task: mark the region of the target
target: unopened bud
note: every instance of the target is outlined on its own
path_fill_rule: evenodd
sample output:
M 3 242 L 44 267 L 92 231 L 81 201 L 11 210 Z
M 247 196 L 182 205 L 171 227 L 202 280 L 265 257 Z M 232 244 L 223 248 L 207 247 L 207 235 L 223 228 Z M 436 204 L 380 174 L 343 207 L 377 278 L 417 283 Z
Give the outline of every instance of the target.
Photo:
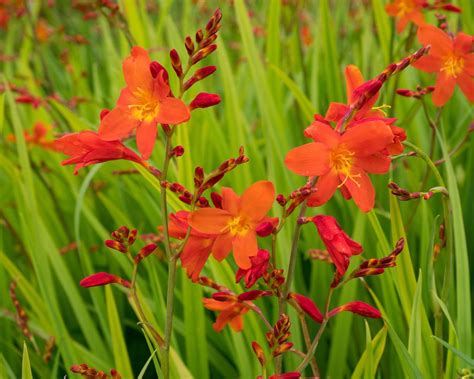
M 198 108 L 205 108 L 219 104 L 221 100 L 220 96 L 216 94 L 213 94 L 201 92 L 194 99 L 189 105 L 189 108 L 192 110 Z
M 266 365 L 266 360 L 264 352 L 261 346 L 255 341 L 253 341 L 252 344 L 252 348 L 259 362 L 262 367 Z
M 170 52 L 170 55 L 172 66 L 177 76 L 180 78 L 182 77 L 183 73 L 181 61 L 178 52 L 174 49 L 173 48 Z

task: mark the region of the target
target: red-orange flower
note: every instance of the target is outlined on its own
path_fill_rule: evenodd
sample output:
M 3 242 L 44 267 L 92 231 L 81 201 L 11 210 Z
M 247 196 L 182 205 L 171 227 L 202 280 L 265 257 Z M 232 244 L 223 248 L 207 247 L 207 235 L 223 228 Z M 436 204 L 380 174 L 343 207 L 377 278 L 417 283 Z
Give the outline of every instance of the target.
M 51 130 L 51 126 L 44 124 L 40 122 L 36 122 L 33 127 L 31 132 L 27 130 L 24 131 L 24 138 L 26 143 L 30 145 L 42 147 L 42 148 L 55 151 L 56 149 L 54 141 L 47 138 L 50 130 Z M 7 135 L 7 140 L 14 142 L 17 140 L 14 134 Z
M 236 274 L 236 283 L 240 282 L 241 278 L 245 278 L 245 284 L 246 288 L 252 287 L 267 271 L 270 257 L 270 253 L 266 250 L 261 249 L 256 256 L 250 257 L 251 265 L 250 269 L 245 269 L 239 268 Z
M 199 232 L 217 236 L 212 249 L 214 257 L 219 260 L 224 259 L 232 249 L 237 266 L 243 269 L 249 269 L 251 265 L 250 257 L 257 255 L 258 248 L 256 228 L 266 219 L 266 215 L 272 207 L 275 194 L 273 184 L 268 181 L 259 181 L 250 186 L 240 197 L 230 188 L 222 188 L 222 209 L 214 208 L 203 208 L 191 213 L 188 219 L 190 225 Z
M 418 39 L 424 45 L 431 45 L 428 55 L 422 57 L 412 65 L 421 70 L 427 72 L 437 73 L 436 85 L 432 97 L 434 104 L 439 107 L 443 106 L 451 97 L 457 84 L 470 102 L 474 102 L 474 55 L 473 51 L 474 37 L 461 32 L 453 39 L 446 33 L 440 29 L 430 25 L 422 26 L 418 31 Z
M 325 245 L 330 255 L 332 261 L 336 266 L 338 273 L 341 277 L 345 274 L 349 265 L 350 257 L 354 255 L 358 255 L 362 253 L 363 249 L 361 245 L 349 237 L 339 225 L 336 219 L 331 216 L 319 215 L 312 218 L 319 234 Z
M 177 124 L 187 121 L 190 117 L 190 112 L 187 106 L 179 99 L 172 97 L 164 68 L 156 62 L 151 62 L 147 51 L 140 47 L 133 47 L 130 56 L 123 61 L 123 71 L 127 87 L 123 89 L 114 109 L 102 119 L 99 131 L 100 136 L 105 140 L 118 140 L 126 137 L 136 128 L 136 134 L 137 146 L 144 159 L 148 159 L 152 152 L 155 143 L 157 131 L 157 123 L 170 124 Z
M 212 251 L 216 237 L 208 234 L 201 233 L 194 229 L 191 229 L 190 235 L 183 250 L 180 255 L 182 267 L 186 269 L 187 275 L 195 282 L 199 279 L 199 275 L 203 268 Z M 189 224 L 188 221 L 189 212 L 185 211 L 180 211 L 175 214 L 170 214 L 169 235 L 174 238 L 184 239 L 187 233 Z
M 352 197 L 359 208 L 366 213 L 374 207 L 375 192 L 369 177 L 366 173 L 383 174 L 389 170 L 391 160 L 388 154 L 387 148 L 393 141 L 393 134 L 389 126 L 384 121 L 367 119 L 348 129 L 342 134 L 335 131 L 329 124 L 320 120 L 314 122 L 307 130 L 307 134 L 315 141 L 290 150 L 285 159 L 286 166 L 292 171 L 300 175 L 309 176 L 319 176 L 316 186 L 318 190 L 311 195 L 308 201 L 309 206 L 319 206 L 327 202 L 333 195 L 337 188 L 341 189 L 346 198 Z
M 377 89 L 376 83 L 372 80 L 365 83 L 362 73 L 356 65 L 347 65 L 344 72 L 346 83 L 347 104 L 331 102 L 324 118 L 328 121 L 340 123 L 343 119 L 345 114 L 350 110 L 350 105 L 357 101 L 362 89 L 372 86 Z M 397 120 L 394 118 L 385 118 L 383 112 L 372 108 L 379 97 L 378 89 L 375 94 L 367 100 L 367 102 L 357 111 L 348 124 L 346 128 L 354 127 L 363 120 L 374 119 L 385 122 L 392 130 L 394 137 L 393 142 L 388 147 L 388 151 L 390 155 L 401 154 L 403 151 L 403 145 L 401 144 L 406 138 L 406 132 L 401 128 L 392 124 Z
M 424 0 L 393 0 L 393 2 L 389 4 L 385 7 L 387 14 L 397 19 L 396 27 L 397 33 L 401 33 L 405 28 L 409 22 L 413 22 L 415 24 L 419 26 L 425 24 L 424 16 L 422 12 L 424 8 L 428 7 L 428 3 Z
M 234 331 L 239 332 L 243 329 L 243 315 L 249 311 L 249 308 L 243 303 L 237 300 L 233 300 L 231 299 L 223 301 L 217 301 L 219 300 L 205 298 L 203 301 L 205 307 L 210 310 L 215 311 L 219 311 L 220 313 L 217 318 L 215 323 L 213 324 L 213 328 L 216 332 L 220 332 L 228 323 Z
M 63 161 L 62 165 L 76 164 L 74 174 L 77 174 L 79 169 L 90 165 L 112 160 L 124 159 L 136 162 L 146 166 L 146 163 L 134 152 L 128 148 L 119 141 L 103 141 L 97 133 L 90 131 L 85 131 L 81 132 L 68 134 L 54 141 L 54 146 L 56 150 L 72 157 Z

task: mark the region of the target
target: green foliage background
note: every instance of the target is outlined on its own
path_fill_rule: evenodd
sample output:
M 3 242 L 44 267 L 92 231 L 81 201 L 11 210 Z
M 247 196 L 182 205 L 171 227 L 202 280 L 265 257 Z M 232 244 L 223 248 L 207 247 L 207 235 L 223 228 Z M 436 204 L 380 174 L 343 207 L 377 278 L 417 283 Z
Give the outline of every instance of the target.
M 26 145 L 22 133 L 38 121 L 56 125 L 55 133 L 97 129 L 100 109 L 113 107 L 123 85 L 121 62 L 130 52 L 124 33 L 102 17 L 87 22 L 64 0 L 51 7 L 40 1 L 31 1 L 28 15 L 11 21 L 6 31 L 0 31 L 1 52 L 18 58 L 0 63 L 2 83 L 13 82 L 41 98 L 54 92 L 66 99 L 76 96 L 88 99 L 73 110 L 53 100 L 38 109 L 15 103 L 12 92 L 0 94 L 0 358 L 0 378 L 26 377 L 31 366 L 34 378 L 63 378 L 71 365 L 84 362 L 104 371 L 116 366 L 125 378 L 138 377 L 154 349 L 145 339 L 123 292 L 118 288 L 83 289 L 77 284 L 82 278 L 99 270 L 127 276 L 129 272 L 127 259 L 101 245 L 111 231 L 122 225 L 134 226 L 141 233 L 152 233 L 161 222 L 157 188 L 146 175 L 114 175 L 114 170 L 131 168 L 130 162 L 112 162 L 83 170 L 73 177 L 71 167 L 61 167 L 62 155 Z M 188 101 L 199 91 L 220 93 L 223 102 L 218 107 L 194 112 L 189 123 L 180 126 L 176 141 L 187 151 L 171 168 L 171 178 L 191 187 L 195 165 L 210 170 L 245 146 L 250 162 L 227 175 L 222 184 L 241 191 L 256 180 L 273 180 L 279 193 L 288 194 L 306 180 L 287 171 L 282 163 L 287 150 L 305 142 L 303 131 L 316 112 L 324 114 L 330 101 L 345 102 L 344 66 L 354 62 L 369 79 L 389 65 L 405 56 L 407 32 L 395 36 L 393 20 L 384 13 L 384 1 L 221 1 L 204 2 L 160 0 L 155 11 L 147 9 L 145 0 L 123 0 L 118 2 L 137 44 L 152 51 L 152 57 L 170 69 L 168 53 L 174 46 L 184 58 L 183 38 L 204 26 L 216 6 L 221 8 L 223 17 L 217 52 L 204 63 L 218 66 L 217 73 L 188 92 Z M 439 168 L 450 194 L 453 256 L 444 250 L 433 265 L 433 247 L 444 212 L 439 194 L 428 201 L 400 203 L 385 188 L 390 179 L 415 192 L 439 185 L 431 174 L 427 188 L 419 188 L 427 167 L 423 160 L 413 157 L 395 160 L 389 175 L 372 178 L 377 187 L 376 210 L 365 215 L 338 194 L 326 205 L 308 212 L 330 214 L 365 248 L 364 258 L 386 256 L 400 236 L 407 236 L 407 247 L 399 258 L 398 267 L 362 283 L 354 281 L 336 293 L 333 305 L 357 299 L 377 305 L 386 320 L 366 320 L 344 313 L 331 320 L 316 355 L 324 377 L 436 377 L 436 349 L 442 346 L 447 359 L 445 378 L 453 378 L 460 369 L 472 366 L 471 295 L 469 252 L 474 247 L 474 234 L 469 233 L 474 208 L 474 151 L 469 140 L 458 153 L 450 157 L 447 153 L 463 139 L 473 119 L 473 109 L 458 89 L 442 113 L 434 159 L 447 159 Z M 252 378 L 261 372 L 249 344 L 255 340 L 265 347 L 264 329 L 253 314 L 246 315 L 244 332 L 236 335 L 228 327 L 218 335 L 211 328 L 215 315 L 202 308 L 201 298 L 207 294 L 179 271 L 173 350 L 173 376 L 177 378 Z M 418 101 L 394 96 L 394 89 L 433 84 L 433 78 L 409 68 L 385 86 L 378 104 L 392 104 L 388 111 L 407 132 L 409 141 L 427 151 L 431 132 Z M 322 247 L 313 226 L 303 228 L 294 287 L 297 292 L 309 295 L 322 307 L 334 268 L 323 262 L 309 260 L 306 250 Z M 146 310 L 161 327 L 165 317 L 166 265 L 153 256 L 143 263 L 138 286 L 146 300 Z M 17 291 L 40 349 L 48 336 L 55 335 L 57 342 L 51 363 L 45 364 L 32 345 L 15 325 L 8 287 L 12 279 L 18 283 Z M 54 34 L 43 44 L 34 39 L 33 27 L 40 16 L 55 28 L 63 24 L 67 34 L 85 36 L 91 44 L 81 45 L 65 42 L 61 33 Z M 242 288 L 234 283 L 234 263 L 228 260 L 220 265 L 211 260 L 203 273 L 239 292 Z M 450 29 L 474 33 L 472 1 L 459 0 L 463 15 L 448 14 Z M 282 267 L 287 267 L 292 228 L 290 222 L 278 239 L 278 259 Z M 435 312 L 442 312 L 443 323 L 442 345 L 433 338 Z M 309 27 L 314 41 L 308 47 L 301 43 L 300 30 L 304 23 Z M 266 298 L 258 303 L 276 321 L 276 305 Z M 155 166 L 161 166 L 163 146 L 159 140 L 152 158 Z M 295 321 L 291 341 L 303 347 L 302 335 Z M 300 358 L 287 354 L 284 368 L 294 370 Z M 79 248 L 61 256 L 59 250 L 75 240 Z M 142 377 L 156 377 L 158 371 L 151 362 Z M 67 48 L 71 67 L 61 64 L 60 55 Z M 184 207 L 171 194 L 171 209 L 178 210 Z M 445 273 L 449 283 L 447 294 L 440 293 Z M 9 133 L 16 135 L 17 144 L 6 141 Z M 409 51 L 421 47 L 414 40 Z M 431 114 L 437 110 L 427 101 Z M 304 21 L 298 16 L 302 11 L 308 20 Z

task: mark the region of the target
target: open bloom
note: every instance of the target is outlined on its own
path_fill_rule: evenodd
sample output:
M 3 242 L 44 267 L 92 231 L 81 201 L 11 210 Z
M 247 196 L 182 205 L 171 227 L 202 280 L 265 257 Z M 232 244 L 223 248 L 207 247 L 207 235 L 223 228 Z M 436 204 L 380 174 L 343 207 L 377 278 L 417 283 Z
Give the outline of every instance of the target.
M 325 245 L 331 257 L 332 261 L 335 265 L 340 276 L 344 275 L 349 265 L 350 257 L 354 255 L 358 255 L 362 253 L 363 249 L 361 245 L 350 238 L 339 225 L 336 219 L 332 216 L 318 215 L 313 218 L 313 221 L 317 229 L 319 234 Z
M 119 141 L 103 141 L 97 133 L 90 131 L 85 131 L 81 132 L 68 134 L 54 141 L 54 149 L 72 157 L 63 161 L 62 165 L 76 164 L 74 174 L 77 174 L 79 169 L 84 167 L 90 165 L 112 160 L 124 159 L 133 161 L 145 165 L 147 164 L 134 152 L 128 148 Z
M 383 174 L 389 170 L 391 160 L 388 154 L 388 147 L 393 141 L 393 133 L 389 126 L 383 121 L 374 119 L 368 119 L 360 121 L 356 126 L 349 128 L 342 134 L 335 131 L 329 124 L 320 120 L 313 123 L 310 128 L 309 134 L 314 142 L 300 146 L 289 151 L 285 159 L 286 166 L 292 171 L 300 175 L 309 176 L 319 176 L 316 186 L 318 190 L 311 195 L 308 201 L 309 206 L 319 206 L 327 202 L 339 187 L 346 198 L 353 198 L 356 204 L 362 211 L 367 212 L 374 207 L 375 192 L 369 177 L 366 173 Z
M 213 249 L 214 244 L 216 237 L 205 233 L 201 233 L 192 228 L 189 237 L 183 250 L 180 255 L 182 267 L 186 269 L 187 275 L 195 282 L 197 281 L 202 270 Z M 180 211 L 175 214 L 171 214 L 170 217 L 169 232 L 171 237 L 182 239 L 186 236 L 189 224 L 188 221 L 189 212 L 185 211 Z
M 453 40 L 447 33 L 431 25 L 427 25 L 420 28 L 417 35 L 420 42 L 425 45 L 431 45 L 428 55 L 422 57 L 412 65 L 421 70 L 427 72 L 437 73 L 436 85 L 432 97 L 434 104 L 439 107 L 443 106 L 451 97 L 457 84 L 470 102 L 474 102 L 474 55 L 473 51 L 474 37 L 460 32 Z
M 99 131 L 100 136 L 105 140 L 117 140 L 127 137 L 132 131 L 136 129 L 137 146 L 144 159 L 148 159 L 152 152 L 155 143 L 157 131 L 156 123 L 171 124 L 177 124 L 187 121 L 190 117 L 190 112 L 187 106 L 179 99 L 172 97 L 164 68 L 155 62 L 151 62 L 147 51 L 140 47 L 133 47 L 131 54 L 123 63 L 123 71 L 127 87 L 123 89 L 117 102 L 117 106 L 102 119 Z
M 401 144 L 406 138 L 406 132 L 401 128 L 392 124 L 397 120 L 394 118 L 386 118 L 384 113 L 380 110 L 373 108 L 379 96 L 378 89 L 380 89 L 380 84 L 377 88 L 376 81 L 373 80 L 366 82 L 361 72 L 357 66 L 353 65 L 347 65 L 344 72 L 346 84 L 347 104 L 331 102 L 324 118 L 325 120 L 339 123 L 343 121 L 344 116 L 349 110 L 350 105 L 358 101 L 358 98 L 364 88 L 367 89 L 373 88 L 377 90 L 354 115 L 346 128 L 355 127 L 361 122 L 368 119 L 374 119 L 385 122 L 391 128 L 393 135 L 393 142 L 387 147 L 390 155 L 399 154 L 403 153 L 403 145 Z M 310 129 L 307 129 L 306 134 L 310 133 Z
M 394 0 L 385 7 L 387 14 L 397 19 L 396 27 L 397 33 L 401 33 L 405 28 L 409 22 L 413 22 L 415 24 L 419 26 L 425 24 L 424 16 L 422 12 L 428 5 L 427 0 Z
M 239 332 L 243 329 L 243 315 L 249 311 L 249 308 L 243 303 L 239 301 L 230 299 L 223 301 L 217 301 L 219 300 L 205 298 L 203 301 L 205 307 L 210 310 L 215 311 L 219 311 L 220 313 L 217 318 L 215 323 L 213 324 L 213 328 L 216 332 L 220 332 L 228 323 L 234 331 Z
M 251 265 L 250 257 L 257 255 L 258 248 L 256 228 L 267 219 L 266 215 L 272 207 L 275 194 L 273 183 L 266 181 L 259 181 L 250 186 L 240 197 L 230 188 L 222 188 L 222 209 L 214 208 L 203 208 L 191 213 L 188 219 L 190 225 L 199 232 L 217 237 L 212 248 L 213 254 L 216 259 L 221 260 L 225 258 L 232 249 L 237 266 L 243 269 L 249 269 Z

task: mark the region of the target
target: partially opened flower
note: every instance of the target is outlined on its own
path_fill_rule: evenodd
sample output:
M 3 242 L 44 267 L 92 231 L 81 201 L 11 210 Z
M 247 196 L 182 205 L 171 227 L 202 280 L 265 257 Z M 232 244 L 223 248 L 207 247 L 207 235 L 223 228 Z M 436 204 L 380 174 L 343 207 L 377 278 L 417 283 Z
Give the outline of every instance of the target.
M 179 124 L 190 119 L 190 111 L 182 100 L 172 97 L 164 68 L 155 62 L 152 63 L 146 50 L 137 46 L 132 49 L 131 54 L 123 63 L 123 71 L 127 87 L 123 89 L 114 109 L 102 119 L 99 131 L 101 138 L 108 140 L 118 140 L 126 137 L 136 129 L 137 146 L 144 159 L 148 159 L 152 153 L 156 138 L 158 123 L 169 124 Z
M 246 288 L 250 288 L 267 272 L 270 256 L 269 251 L 261 249 L 258 252 L 256 256 L 250 257 L 251 265 L 250 269 L 245 269 L 239 268 L 236 274 L 236 282 L 238 283 L 243 278 L 245 278 L 245 284 Z
M 312 218 L 319 234 L 325 245 L 331 257 L 332 261 L 335 265 L 340 276 L 344 275 L 349 265 L 350 257 L 354 255 L 358 255 L 362 253 L 363 249 L 361 245 L 350 238 L 339 225 L 336 219 L 331 216 L 319 215 Z
M 439 107 L 443 106 L 452 97 L 456 83 L 471 103 L 474 102 L 474 54 L 473 49 L 474 37 L 461 32 L 457 34 L 455 38 L 452 38 L 446 33 L 440 29 L 430 25 L 422 26 L 418 31 L 418 39 L 422 44 L 431 46 L 428 55 L 422 57 L 412 65 L 425 72 L 437 73 L 436 85 L 432 97 L 434 104 Z
M 396 27 L 397 33 L 401 33 L 410 22 L 412 22 L 419 26 L 424 24 L 425 22 L 424 16 L 422 12 L 428 5 L 427 0 L 394 0 L 385 7 L 387 14 L 397 19 Z
M 188 219 L 190 225 L 199 232 L 217 237 L 212 248 L 213 254 L 216 259 L 221 260 L 225 258 L 232 249 L 237 266 L 243 269 L 249 269 L 251 265 L 250 257 L 257 255 L 258 250 L 256 230 L 261 223 L 267 220 L 266 216 L 273 204 L 275 193 L 273 185 L 270 181 L 259 181 L 250 186 L 240 197 L 230 188 L 222 188 L 222 209 L 214 208 L 203 208 L 191 213 Z
M 215 299 L 211 299 L 205 298 L 203 301 L 205 307 L 210 310 L 220 312 L 217 318 L 215 323 L 213 324 L 213 328 L 216 332 L 220 332 L 228 323 L 234 331 L 239 332 L 243 329 L 243 315 L 249 311 L 249 308 L 243 303 L 237 300 L 230 300 L 220 301 Z
M 327 202 L 339 187 L 346 198 L 353 198 L 356 204 L 362 211 L 367 212 L 373 208 L 375 199 L 375 191 L 367 173 L 382 174 L 388 172 L 391 160 L 387 149 L 393 142 L 394 137 L 391 129 L 384 121 L 367 119 L 348 129 L 342 134 L 335 131 L 329 124 L 322 121 L 316 121 L 311 125 L 310 135 L 314 142 L 300 146 L 289 151 L 285 159 L 285 164 L 291 171 L 304 176 L 319 176 L 316 186 L 318 190 L 309 197 L 308 206 L 319 206 Z
M 188 239 L 180 255 L 180 258 L 183 268 L 185 268 L 188 276 L 193 282 L 197 281 L 202 270 L 213 249 L 214 243 L 217 237 L 211 235 L 199 232 L 195 229 L 191 229 Z M 170 214 L 169 234 L 172 237 L 180 239 L 185 239 L 189 225 L 188 220 L 189 212 L 185 211 L 180 211 L 175 214 Z
M 328 317 L 332 317 L 339 313 L 344 311 L 348 311 L 365 317 L 374 318 L 381 318 L 382 316 L 379 310 L 368 304 L 361 301 L 354 301 L 335 308 L 330 311 Z
M 145 165 L 147 164 L 134 152 L 128 148 L 119 141 L 104 141 L 96 132 L 89 131 L 68 134 L 54 141 L 54 149 L 72 157 L 63 161 L 62 165 L 76 164 L 74 174 L 77 174 L 79 169 L 90 165 L 113 160 L 123 159 L 133 161 Z

